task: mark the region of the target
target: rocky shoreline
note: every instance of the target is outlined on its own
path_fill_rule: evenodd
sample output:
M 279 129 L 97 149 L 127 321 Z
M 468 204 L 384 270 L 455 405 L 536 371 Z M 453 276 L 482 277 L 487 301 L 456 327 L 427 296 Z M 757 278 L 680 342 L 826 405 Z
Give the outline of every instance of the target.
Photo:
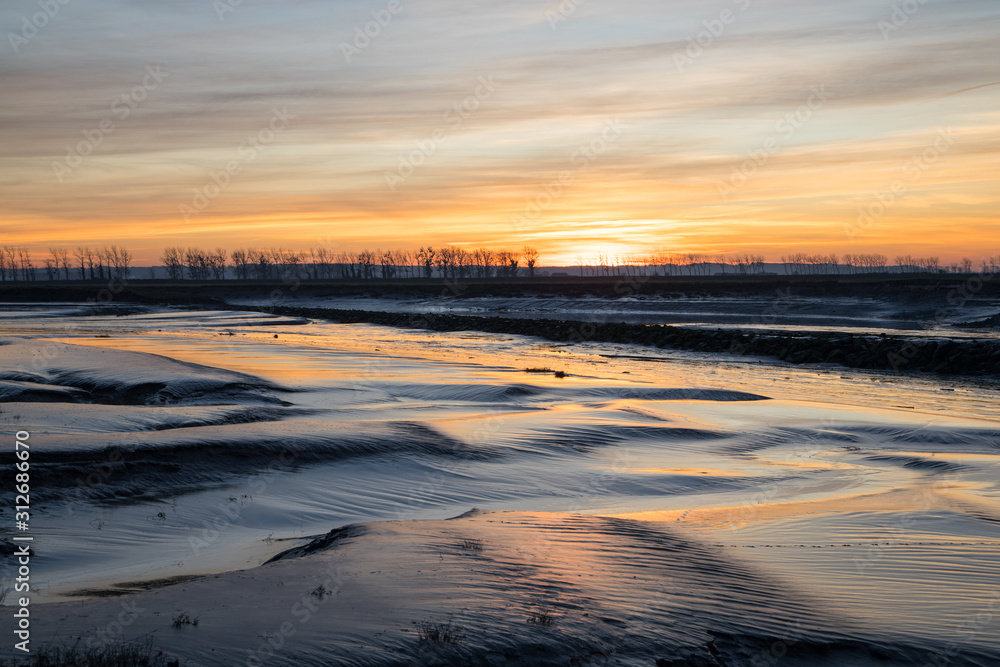
M 770 357 L 796 364 L 837 364 L 851 368 L 966 376 L 985 376 L 1000 375 L 1000 341 L 992 339 L 932 339 L 922 340 L 899 336 L 812 332 L 749 332 L 736 329 L 693 329 L 673 326 L 538 319 L 528 319 L 440 314 L 413 314 L 358 310 L 276 306 L 272 307 L 240 306 L 238 309 L 346 323 L 363 323 L 440 331 L 477 331 L 532 336 L 560 342 L 580 342 L 589 341 L 633 344 L 698 352 Z

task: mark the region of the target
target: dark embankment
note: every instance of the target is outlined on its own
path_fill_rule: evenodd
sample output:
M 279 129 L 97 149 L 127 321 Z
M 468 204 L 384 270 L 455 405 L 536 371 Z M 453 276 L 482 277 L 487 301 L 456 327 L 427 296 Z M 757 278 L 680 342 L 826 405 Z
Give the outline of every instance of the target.
M 393 313 L 372 311 L 274 306 L 270 307 L 241 307 L 239 309 L 347 323 L 363 323 L 440 331 L 475 331 L 533 336 L 561 342 L 580 342 L 589 341 L 634 344 L 700 352 L 774 357 L 792 363 L 834 363 L 852 368 L 926 372 L 944 374 L 978 376 L 1000 374 L 1000 340 L 931 339 L 926 340 L 884 335 L 872 336 L 818 332 L 747 332 L 729 329 L 705 330 L 659 325 L 600 323 L 558 320 L 530 320 L 496 317 Z
M 886 273 L 854 275 L 790 275 L 640 276 L 556 276 L 483 279 L 479 278 L 331 279 L 310 279 L 306 274 L 266 280 L 162 280 L 92 281 L 0 282 L 0 300 L 15 302 L 75 301 L 100 303 L 117 302 L 191 304 L 216 303 L 220 299 L 269 295 L 275 300 L 312 296 L 429 297 L 505 297 L 541 294 L 571 297 L 587 295 L 614 298 L 631 295 L 664 296 L 680 294 L 709 296 L 732 295 L 774 295 L 776 290 L 792 289 L 795 295 L 823 297 L 850 296 L 924 301 L 937 296 L 942 305 L 950 295 L 952 302 L 979 297 L 1000 295 L 1000 282 L 991 275 Z
M 303 297 L 441 297 L 447 300 L 474 297 L 510 297 L 540 295 L 618 297 L 639 295 L 667 299 L 677 296 L 781 297 L 791 292 L 797 297 L 855 297 L 882 300 L 897 304 L 932 322 L 938 312 L 950 312 L 975 303 L 984 305 L 1000 293 L 1000 281 L 978 274 L 868 274 L 800 276 L 727 276 L 547 277 L 500 279 L 287 280 L 203 281 L 138 280 L 109 286 L 99 282 L 75 281 L 0 284 L 0 300 L 16 302 L 77 301 L 104 305 L 122 315 L 130 315 L 129 304 L 204 305 L 229 308 L 228 299 L 266 298 L 273 306 L 238 308 L 284 315 L 446 331 L 470 330 L 536 336 L 563 342 L 590 341 L 629 343 L 700 352 L 773 357 L 792 363 L 834 363 L 853 368 L 923 372 L 972 376 L 995 375 L 1000 371 L 1000 341 L 936 338 L 912 340 L 903 336 L 882 336 L 824 332 L 747 332 L 731 327 L 714 331 L 674 326 L 462 315 L 394 313 L 348 309 L 299 308 L 288 305 Z M 997 326 L 999 315 L 965 325 L 989 328 Z

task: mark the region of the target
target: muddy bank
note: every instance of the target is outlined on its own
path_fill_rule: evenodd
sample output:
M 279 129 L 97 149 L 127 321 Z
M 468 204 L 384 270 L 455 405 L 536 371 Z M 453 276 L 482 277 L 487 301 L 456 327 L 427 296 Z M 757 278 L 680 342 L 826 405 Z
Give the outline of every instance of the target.
M 839 364 L 850 368 L 924 372 L 950 375 L 981 376 L 1000 374 L 1000 341 L 937 338 L 917 340 L 901 336 L 872 336 L 819 332 L 747 332 L 729 329 L 706 330 L 657 325 L 602 323 L 558 320 L 530 320 L 496 317 L 393 313 L 357 310 L 291 307 L 261 307 L 241 306 L 239 309 L 347 323 L 361 322 L 388 326 L 426 329 L 440 331 L 475 331 L 533 336 L 561 342 L 579 342 L 590 341 L 635 344 L 699 352 L 772 357 L 795 364 L 818 363 Z
M 40 301 L 76 301 L 99 305 L 115 302 L 196 304 L 216 302 L 220 299 L 270 294 L 282 298 L 297 298 L 305 296 L 366 296 L 384 298 L 440 296 L 450 298 L 487 297 L 511 297 L 532 295 L 573 297 L 587 295 L 610 298 L 643 295 L 647 297 L 753 295 L 773 297 L 789 290 L 797 295 L 809 297 L 839 297 L 852 296 L 918 303 L 930 301 L 952 308 L 960 301 L 1000 295 L 1000 283 L 990 274 L 934 274 L 794 275 L 636 276 L 550 276 L 506 278 L 476 278 L 312 279 L 306 274 L 289 273 L 282 277 L 263 280 L 166 280 L 132 279 L 125 282 L 79 281 L 0 282 L 0 300 L 8 302 Z

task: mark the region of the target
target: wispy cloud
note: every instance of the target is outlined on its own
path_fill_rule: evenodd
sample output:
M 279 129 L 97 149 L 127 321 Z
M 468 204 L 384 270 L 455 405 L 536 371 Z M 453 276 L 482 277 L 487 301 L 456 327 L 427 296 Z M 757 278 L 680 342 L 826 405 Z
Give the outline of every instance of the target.
M 573 244 L 611 243 L 610 228 L 637 252 L 667 246 L 723 249 L 750 243 L 776 252 L 790 244 L 846 248 L 841 228 L 862 201 L 942 127 L 953 127 L 960 140 L 860 244 L 897 244 L 914 225 L 927 232 L 926 244 L 975 249 L 1000 242 L 1000 233 L 984 224 L 997 210 L 995 187 L 1000 90 L 1000 6 L 984 0 L 925 4 L 886 40 L 878 26 L 893 9 L 857 0 L 840 3 L 740 0 L 584 3 L 554 30 L 545 12 L 559 5 L 521 0 L 508 3 L 399 0 L 401 9 L 349 63 L 339 48 L 387 5 L 378 1 L 265 1 L 239 4 L 221 18 L 210 3 L 192 0 L 168 3 L 98 0 L 96 4 L 70 2 L 25 44 L 0 56 L 0 88 L 4 91 L 0 177 L 4 237 L 42 249 L 54 243 L 127 242 L 156 253 L 157 241 L 226 244 L 276 241 L 306 245 L 332 234 L 351 244 L 532 242 L 563 255 Z M 275 107 L 287 107 L 297 118 L 198 215 L 185 221 L 178 210 L 213 173 L 239 157 L 240 145 L 261 128 Z M 511 217 L 548 182 L 573 166 L 573 155 L 613 116 L 629 126 L 619 142 L 574 179 L 532 224 L 515 226 Z M 399 157 L 433 132 L 483 75 L 500 82 L 494 95 L 443 138 L 404 186 L 388 192 L 384 174 L 397 168 Z M 826 86 L 831 99 L 777 149 L 746 184 L 723 202 L 716 187 L 806 101 L 813 86 Z M 737 14 L 690 66 L 679 72 L 673 57 L 726 9 Z M 18 35 L 38 5 L 18 0 L 0 8 L 2 34 Z M 60 177 L 57 168 L 107 117 L 114 125 L 78 166 Z M 130 102 L 127 118 L 113 110 L 143 82 L 146 67 L 164 67 L 170 77 Z

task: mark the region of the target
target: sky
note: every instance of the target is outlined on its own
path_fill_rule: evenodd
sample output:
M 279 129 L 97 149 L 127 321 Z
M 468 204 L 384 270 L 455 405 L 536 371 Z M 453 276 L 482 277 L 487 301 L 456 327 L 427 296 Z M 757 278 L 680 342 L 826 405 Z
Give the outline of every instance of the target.
M 771 0 L 509 0 L 505 2 L 421 0 L 5 0 L 0 7 L 0 243 L 28 247 L 41 259 L 51 247 L 120 244 L 132 249 L 138 265 L 156 263 L 164 246 L 326 248 L 332 251 L 448 245 L 501 248 L 538 247 L 543 265 L 570 264 L 582 257 L 673 253 L 782 255 L 799 252 L 935 255 L 945 262 L 1000 253 L 1000 4 L 995 0 L 805 1 Z

